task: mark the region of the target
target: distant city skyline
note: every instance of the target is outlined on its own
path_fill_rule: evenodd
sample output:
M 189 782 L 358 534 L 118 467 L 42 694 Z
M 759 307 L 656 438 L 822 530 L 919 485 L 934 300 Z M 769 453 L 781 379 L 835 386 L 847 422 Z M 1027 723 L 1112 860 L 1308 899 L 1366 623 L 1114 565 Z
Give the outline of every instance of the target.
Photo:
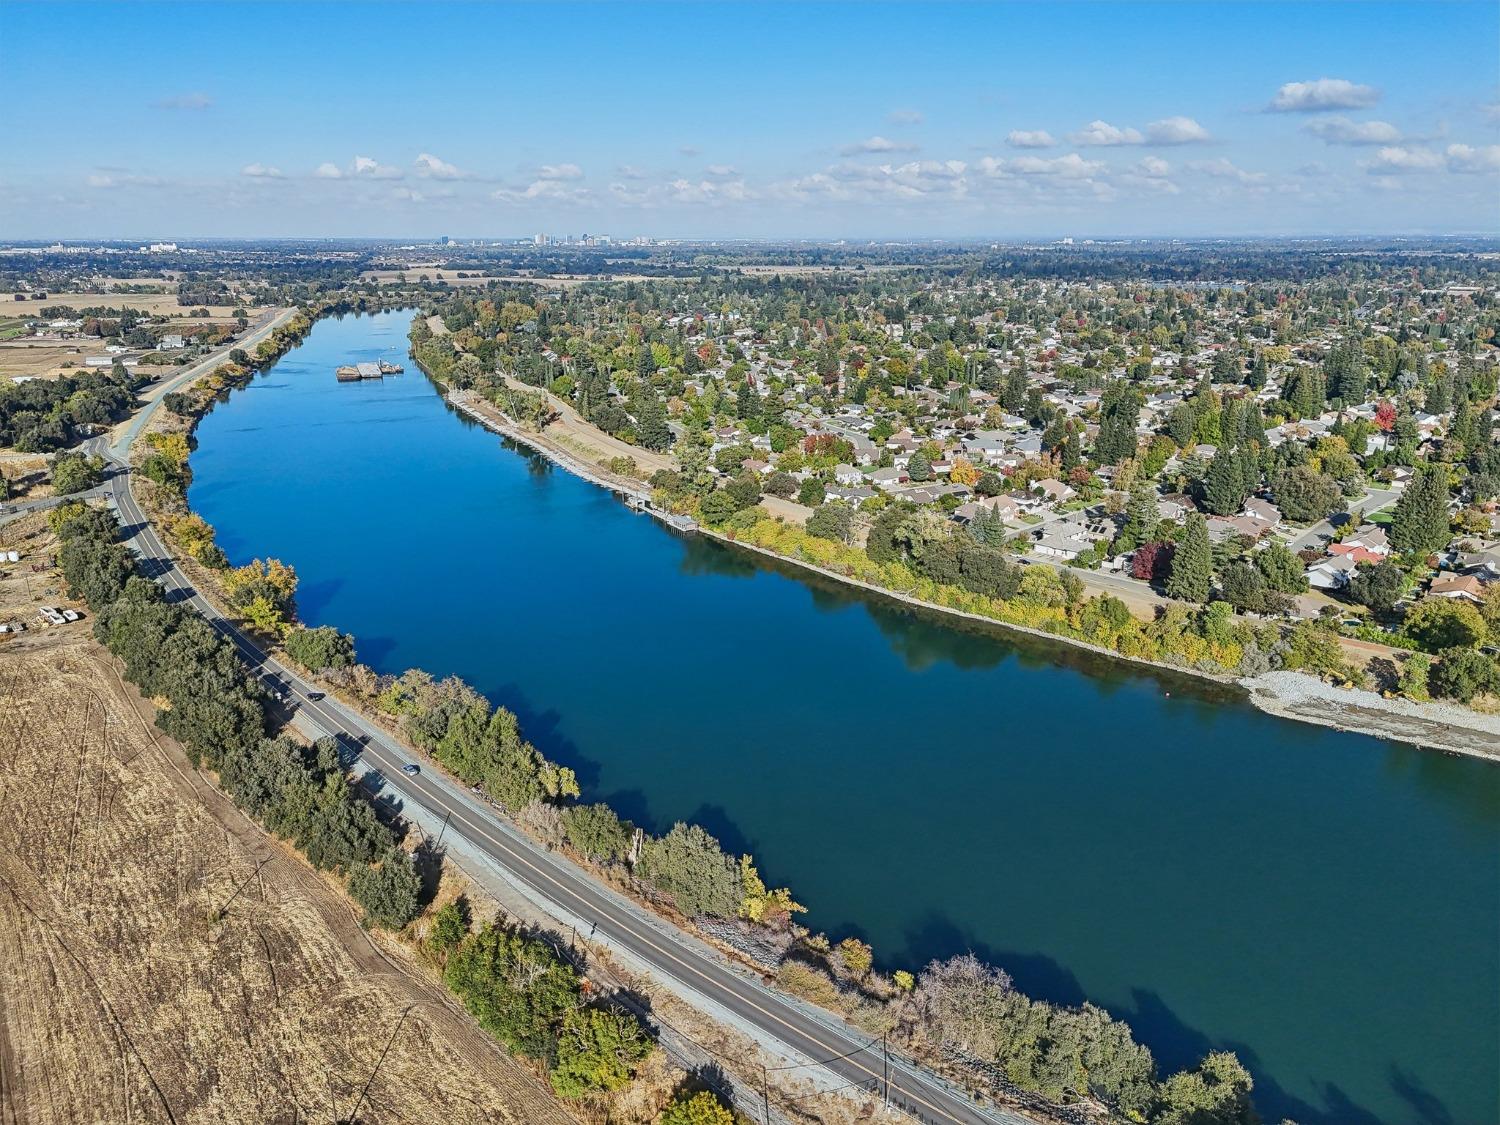
M 1500 233 L 1500 5 L 1479 0 L 1437 4 L 1053 4 L 818 6 L 555 4 L 104 5 L 7 3 L 0 11 L 0 83 L 10 140 L 0 157 L 0 238 L 419 237 L 428 230 L 463 239 L 595 233 L 615 238 L 886 239 Z M 82 46 L 101 57 L 75 67 Z

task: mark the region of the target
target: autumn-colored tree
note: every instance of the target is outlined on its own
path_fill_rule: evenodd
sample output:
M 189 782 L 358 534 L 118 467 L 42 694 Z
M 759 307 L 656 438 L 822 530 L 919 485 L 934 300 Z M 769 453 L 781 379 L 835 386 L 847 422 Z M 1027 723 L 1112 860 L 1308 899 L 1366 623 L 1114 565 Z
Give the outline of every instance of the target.
M 1168 556 L 1163 543 L 1154 541 L 1143 544 L 1136 549 L 1132 557 L 1131 570 L 1132 576 L 1140 580 L 1149 581 L 1157 578 L 1165 570 Z
M 953 462 L 949 473 L 950 479 L 953 483 L 972 487 L 979 481 L 979 472 L 969 460 L 963 457 L 956 457 Z

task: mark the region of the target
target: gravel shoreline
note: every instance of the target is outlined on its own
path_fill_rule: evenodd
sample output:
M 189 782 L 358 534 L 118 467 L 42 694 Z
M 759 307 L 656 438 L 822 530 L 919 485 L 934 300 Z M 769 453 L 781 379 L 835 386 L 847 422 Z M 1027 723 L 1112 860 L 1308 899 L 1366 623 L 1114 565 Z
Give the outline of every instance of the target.
M 1255 706 L 1269 714 L 1424 747 L 1500 761 L 1500 716 L 1487 715 L 1453 704 L 1439 702 L 1417 703 L 1409 700 L 1389 698 L 1367 690 L 1339 687 L 1299 672 L 1275 671 L 1241 681 Z

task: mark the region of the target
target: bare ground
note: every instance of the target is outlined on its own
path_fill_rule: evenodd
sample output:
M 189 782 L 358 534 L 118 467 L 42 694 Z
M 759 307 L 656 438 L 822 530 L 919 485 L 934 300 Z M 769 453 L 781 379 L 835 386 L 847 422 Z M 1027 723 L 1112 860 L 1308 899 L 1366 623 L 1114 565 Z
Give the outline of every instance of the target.
M 572 1122 L 537 1076 L 500 1050 L 396 943 L 365 934 L 342 894 L 279 843 L 267 837 L 188 767 L 178 748 L 150 725 L 151 707 L 120 681 L 107 654 L 90 640 L 59 634 L 50 647 L 0 649 L 0 1122 L 294 1122 L 347 1116 L 368 1081 L 361 1121 Z M 392 1047 L 372 1082 L 371 1075 L 387 1041 Z

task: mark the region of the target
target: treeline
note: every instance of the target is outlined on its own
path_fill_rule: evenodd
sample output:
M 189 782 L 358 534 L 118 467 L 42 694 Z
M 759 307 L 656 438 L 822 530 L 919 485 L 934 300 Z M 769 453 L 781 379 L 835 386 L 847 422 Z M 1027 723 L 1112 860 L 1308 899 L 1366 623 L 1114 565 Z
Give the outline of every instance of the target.
M 111 425 L 127 416 L 135 405 L 135 389 L 141 385 L 142 379 L 122 369 L 66 375 L 53 380 L 35 379 L 20 383 L 0 382 L 0 445 L 22 452 L 47 453 L 72 445 L 85 436 L 84 427 Z
M 1094 1005 L 1066 1008 L 1030 999 L 1015 990 L 1009 975 L 968 955 L 930 963 L 918 978 L 904 1034 L 990 1076 L 999 1085 L 1037 1093 L 1054 1102 L 1094 1099 L 1129 1120 L 1157 1125 L 1259 1125 L 1251 1100 L 1252 1078 L 1231 1052 L 1210 1052 L 1197 1067 L 1160 1079 L 1151 1051 L 1134 1040 L 1129 1027 Z
M 226 794 L 273 833 L 294 843 L 316 867 L 342 875 L 369 922 L 394 929 L 403 927 L 420 913 L 420 882 L 411 859 L 392 830 L 379 822 L 371 805 L 355 793 L 332 739 L 308 749 L 286 738 L 269 739 L 265 697 L 232 644 L 197 613 L 166 601 L 160 585 L 138 574 L 132 553 L 117 540 L 117 523 L 103 511 L 72 503 L 56 510 L 50 518 L 61 543 L 59 562 L 68 587 L 87 602 L 95 618 L 94 634 L 124 665 L 126 678 L 158 704 L 157 725 L 183 745 L 193 764 L 217 772 Z

